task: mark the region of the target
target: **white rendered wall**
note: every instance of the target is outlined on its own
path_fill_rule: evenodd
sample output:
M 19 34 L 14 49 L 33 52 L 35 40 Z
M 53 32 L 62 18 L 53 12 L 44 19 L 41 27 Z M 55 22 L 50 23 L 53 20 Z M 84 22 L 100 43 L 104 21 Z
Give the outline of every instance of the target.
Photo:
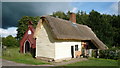
M 71 46 L 74 46 L 74 53 L 75 51 L 75 45 L 78 45 L 78 49 L 80 49 L 77 51 L 81 51 L 81 42 L 69 41 L 61 41 L 59 42 L 55 42 L 55 60 L 60 59 L 68 58 L 72 58 L 71 51 Z M 75 57 L 75 52 L 74 55 Z
M 36 57 L 40 57 L 53 58 L 55 57 L 54 52 L 55 54 L 55 48 L 53 47 L 55 47 L 54 43 L 50 41 L 50 38 L 53 39 L 50 37 L 48 37 L 48 33 L 50 33 L 46 31 L 45 26 L 41 26 L 41 28 L 37 39 L 36 40 Z

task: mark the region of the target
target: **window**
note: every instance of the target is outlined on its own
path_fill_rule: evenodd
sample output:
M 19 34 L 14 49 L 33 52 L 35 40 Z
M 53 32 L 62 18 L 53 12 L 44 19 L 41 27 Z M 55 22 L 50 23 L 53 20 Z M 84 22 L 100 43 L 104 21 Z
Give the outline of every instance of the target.
M 78 51 L 78 45 L 75 45 L 75 51 Z
M 28 34 L 31 34 L 31 31 L 29 29 Z

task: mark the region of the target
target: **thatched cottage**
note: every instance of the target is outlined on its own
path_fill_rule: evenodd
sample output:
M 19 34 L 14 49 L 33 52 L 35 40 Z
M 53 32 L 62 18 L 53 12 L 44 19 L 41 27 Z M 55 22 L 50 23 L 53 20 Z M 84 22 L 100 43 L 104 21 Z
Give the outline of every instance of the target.
M 38 58 L 43 58 L 52 59 L 56 61 L 69 59 L 79 57 L 82 53 L 82 48 L 89 49 L 107 49 L 107 47 L 103 42 L 99 40 L 92 30 L 88 26 L 79 24 L 76 23 L 76 17 L 74 13 L 71 13 L 70 18 L 70 20 L 65 20 L 58 18 L 50 16 L 45 16 L 41 17 L 41 19 L 39 21 L 34 33 L 33 38 L 36 40 L 35 49 L 36 47 L 35 52 L 35 57 Z M 26 48 L 23 48 L 24 52 L 25 51 L 24 49 Z M 26 47 L 25 45 L 22 46 Z M 25 41 L 24 43 L 26 43 Z

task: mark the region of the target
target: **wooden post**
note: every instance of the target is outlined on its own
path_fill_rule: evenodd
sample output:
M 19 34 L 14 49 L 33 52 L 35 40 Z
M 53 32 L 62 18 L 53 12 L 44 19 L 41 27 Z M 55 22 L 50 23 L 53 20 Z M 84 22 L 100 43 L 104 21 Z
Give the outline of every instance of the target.
M 89 57 L 92 57 L 92 49 L 89 49 Z

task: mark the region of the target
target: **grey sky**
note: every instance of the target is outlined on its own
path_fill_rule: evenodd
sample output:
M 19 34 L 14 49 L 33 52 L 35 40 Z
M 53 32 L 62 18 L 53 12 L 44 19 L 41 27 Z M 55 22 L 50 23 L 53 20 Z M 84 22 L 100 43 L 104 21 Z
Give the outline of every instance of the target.
M 17 21 L 23 16 L 38 16 L 47 15 L 52 13 L 56 11 L 63 11 L 72 10 L 73 7 L 69 4 L 71 3 L 65 2 L 3 2 L 2 5 L 2 28 L 15 27 L 17 25 Z
M 118 3 L 118 13 L 120 16 L 120 0 Z

